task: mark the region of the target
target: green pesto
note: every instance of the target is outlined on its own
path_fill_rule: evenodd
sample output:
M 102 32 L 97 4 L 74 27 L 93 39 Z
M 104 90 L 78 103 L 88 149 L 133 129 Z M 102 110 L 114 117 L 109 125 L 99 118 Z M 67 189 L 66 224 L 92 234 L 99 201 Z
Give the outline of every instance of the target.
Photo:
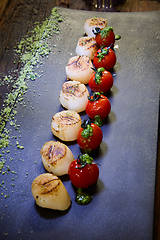
M 108 26 L 108 27 L 103 28 L 100 33 L 101 37 L 102 38 L 106 38 L 109 32 L 114 30 L 113 29 L 113 28 Z
M 115 34 L 115 40 L 120 40 L 121 38 L 121 36 L 117 34 L 116 36 Z
M 92 198 L 90 194 L 83 192 L 84 191 L 80 188 L 78 188 L 77 191 L 76 195 L 76 199 L 75 200 L 78 204 L 83 205 L 89 204 L 92 200 Z
M 94 118 L 94 123 L 98 126 L 100 127 L 103 126 L 103 122 L 100 116 L 101 115 L 96 115 Z

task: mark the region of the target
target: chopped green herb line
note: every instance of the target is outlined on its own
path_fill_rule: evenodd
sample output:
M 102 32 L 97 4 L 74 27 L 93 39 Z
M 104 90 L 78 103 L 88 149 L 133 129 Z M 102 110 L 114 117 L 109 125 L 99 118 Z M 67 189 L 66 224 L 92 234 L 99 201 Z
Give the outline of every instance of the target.
M 42 63 L 42 57 L 46 56 L 52 51 L 48 44 L 46 40 L 54 34 L 58 34 L 60 32 L 59 23 L 63 21 L 62 17 L 61 17 L 56 8 L 53 8 L 51 14 L 42 24 L 36 23 L 35 28 L 28 34 L 26 38 L 23 38 L 20 42 L 17 47 L 16 52 L 19 56 L 20 61 L 16 70 L 13 72 L 17 77 L 9 75 L 4 77 L 4 79 L 0 79 L 0 86 L 5 85 L 10 86 L 11 90 L 10 93 L 6 94 L 4 102 L 0 114 L 0 148 L 2 151 L 10 145 L 13 138 L 10 134 L 6 124 L 8 123 L 15 128 L 15 130 L 20 128 L 20 125 L 16 124 L 16 120 L 15 117 L 17 113 L 15 109 L 19 102 L 23 101 L 24 95 L 27 92 L 28 88 L 27 84 L 27 80 L 35 81 L 38 76 L 36 72 L 35 66 Z M 0 161 L 0 174 L 4 175 L 7 172 L 2 170 L 4 167 L 5 163 L 4 161 Z M 25 148 L 21 145 L 20 145 L 18 141 L 16 141 L 16 146 L 19 150 Z M 11 174 L 16 172 L 10 170 Z M 1 157 L 7 152 L 1 154 Z M 18 136 L 14 136 L 15 140 Z

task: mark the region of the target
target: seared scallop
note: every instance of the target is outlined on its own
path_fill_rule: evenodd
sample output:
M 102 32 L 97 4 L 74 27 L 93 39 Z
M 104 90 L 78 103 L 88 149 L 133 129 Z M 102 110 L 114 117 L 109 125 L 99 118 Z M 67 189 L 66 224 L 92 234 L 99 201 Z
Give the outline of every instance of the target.
M 87 56 L 75 56 L 71 58 L 70 58 L 66 67 L 66 74 L 68 79 L 78 81 L 84 84 L 88 84 L 91 74 L 94 72 L 93 67 L 93 65 L 89 57 Z
M 86 34 L 90 37 L 95 37 L 94 30 L 95 32 L 95 28 L 99 28 L 102 29 L 107 26 L 107 20 L 105 18 L 95 17 L 93 18 L 87 19 L 85 22 L 84 26 L 84 30 Z
M 44 167 L 47 171 L 52 173 L 56 175 L 57 176 L 61 176 L 65 174 L 68 174 L 68 169 L 70 164 L 74 159 L 74 157 L 70 149 L 64 144 L 60 142 L 56 141 L 48 141 L 50 142 L 46 142 L 41 149 L 40 154 L 41 152 L 42 160 Z
M 41 207 L 46 208 L 57 210 L 66 210 L 70 207 L 71 203 L 70 197 L 65 187 L 60 179 L 56 176 L 52 174 L 48 173 L 44 173 L 35 178 L 32 183 L 32 194 L 35 200 L 37 205 Z
M 78 134 L 79 130 L 81 127 L 81 119 L 80 115 L 76 112 L 71 110 L 67 110 L 56 113 L 52 118 L 51 125 L 51 129 L 53 134 L 60 139 L 64 141 L 73 141 L 77 139 Z
M 94 37 L 81 37 L 78 41 L 76 48 L 76 54 L 80 56 L 84 56 L 83 55 L 87 56 L 92 60 L 94 56 L 94 55 L 98 49 L 97 46 L 96 41 Z
M 87 87 L 83 84 L 77 81 L 68 81 L 63 84 L 59 99 L 60 99 L 60 102 L 64 108 L 71 110 L 73 110 L 77 112 L 81 112 L 85 110 L 88 100 L 89 93 Z

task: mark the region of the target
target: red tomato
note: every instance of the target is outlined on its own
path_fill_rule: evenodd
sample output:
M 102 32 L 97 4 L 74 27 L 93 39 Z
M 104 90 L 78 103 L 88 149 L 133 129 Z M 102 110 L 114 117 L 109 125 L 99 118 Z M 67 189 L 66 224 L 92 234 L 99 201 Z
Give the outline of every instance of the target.
M 99 47 L 103 46 L 104 47 L 110 47 L 112 45 L 113 47 L 115 40 L 115 35 L 113 31 L 113 28 L 111 27 L 106 27 L 102 29 L 102 31 L 101 29 L 97 35 L 96 33 L 96 42 L 99 46 Z
M 100 144 L 102 140 L 103 136 L 103 135 L 102 131 L 100 127 L 93 123 L 89 123 L 89 121 L 84 121 L 81 128 L 80 128 L 77 139 L 77 143 L 79 144 L 80 148 L 84 150 L 85 151 L 91 151 L 97 148 Z
M 87 154 L 82 154 L 79 159 L 75 160 L 70 164 L 68 173 L 71 181 L 74 186 L 78 188 L 88 188 L 88 187 L 93 185 L 97 182 L 99 174 L 99 169 L 97 165 L 98 164 L 93 163 L 93 158 L 89 157 L 89 155 Z M 80 159 L 81 157 L 91 159 L 88 161 L 82 160 Z
M 112 74 L 108 71 L 107 71 L 103 68 L 98 68 L 96 72 L 92 74 L 89 80 L 89 87 L 90 87 L 92 91 L 103 92 L 107 92 L 113 85 L 113 79 Z
M 107 71 L 108 70 L 114 67 L 114 66 L 116 62 L 116 56 L 113 50 L 110 48 L 104 47 L 106 48 L 99 49 L 95 54 L 93 59 L 93 63 L 96 68 L 104 67 Z
M 104 96 L 99 93 L 94 93 L 93 96 L 90 97 L 87 104 L 86 108 L 86 112 L 88 116 L 92 119 L 95 119 L 95 116 L 99 116 L 102 120 L 106 118 L 110 112 L 111 108 L 111 106 L 110 102 L 107 97 Z

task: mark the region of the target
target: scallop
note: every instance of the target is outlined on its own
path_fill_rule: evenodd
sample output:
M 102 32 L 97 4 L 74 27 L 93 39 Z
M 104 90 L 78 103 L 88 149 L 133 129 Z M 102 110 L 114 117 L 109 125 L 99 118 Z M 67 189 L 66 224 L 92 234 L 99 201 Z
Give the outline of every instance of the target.
M 71 58 L 70 58 L 66 67 L 66 74 L 68 79 L 78 81 L 84 84 L 88 84 L 91 75 L 94 71 L 92 62 L 89 57 L 85 56 L 75 56 Z
M 37 205 L 41 207 L 46 208 L 57 210 L 66 210 L 70 207 L 71 203 L 71 200 L 69 195 L 65 187 L 60 179 L 56 176 L 50 173 L 45 173 L 40 175 L 33 180 L 31 190 L 32 190 L 32 194 L 35 200 Z
M 71 110 L 73 110 L 77 112 L 81 112 L 85 110 L 88 100 L 89 93 L 87 87 L 83 84 L 77 81 L 68 81 L 63 84 L 59 99 L 60 99 L 60 102 L 64 108 Z
M 84 30 L 86 34 L 90 37 L 95 37 L 95 36 L 94 32 L 95 28 L 99 28 L 102 29 L 107 26 L 107 20 L 105 18 L 95 17 L 94 18 L 86 19 L 84 26 Z
M 48 141 L 50 142 L 46 142 L 41 149 L 40 153 L 41 153 L 42 160 L 44 167 L 47 171 L 52 173 L 56 175 L 57 176 L 61 176 L 67 174 L 68 174 L 68 169 L 70 164 L 74 159 L 74 157 L 70 149 L 64 144 L 58 141 Z
M 94 56 L 94 55 L 98 49 L 97 46 L 96 41 L 94 37 L 81 37 L 78 41 L 76 48 L 76 54 L 80 56 L 84 56 L 83 55 L 87 56 L 92 60 Z
M 78 133 L 81 127 L 81 119 L 80 115 L 76 112 L 71 110 L 66 110 L 56 113 L 52 118 L 51 125 L 51 129 L 53 134 L 60 139 L 64 141 L 73 141 L 77 139 Z

